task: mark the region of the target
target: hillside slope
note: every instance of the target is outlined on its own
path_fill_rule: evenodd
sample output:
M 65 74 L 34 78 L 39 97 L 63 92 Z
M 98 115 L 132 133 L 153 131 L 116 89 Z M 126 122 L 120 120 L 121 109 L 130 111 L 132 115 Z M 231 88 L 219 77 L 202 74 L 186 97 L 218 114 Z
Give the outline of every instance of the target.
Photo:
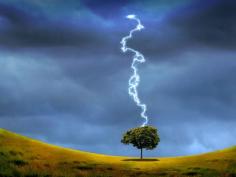
M 226 149 L 210 153 L 193 156 L 166 158 L 150 158 L 143 161 L 127 157 L 109 156 L 85 152 L 55 146 L 44 143 L 10 132 L 6 130 L 0 129 L 0 177 L 16 177 L 20 176 L 33 177 L 48 177 L 52 176 L 63 177 L 108 177 L 112 176 L 117 177 L 124 177 L 129 176 L 138 177 L 175 176 L 210 176 L 215 177 L 219 176 L 230 177 L 236 177 L 236 147 Z

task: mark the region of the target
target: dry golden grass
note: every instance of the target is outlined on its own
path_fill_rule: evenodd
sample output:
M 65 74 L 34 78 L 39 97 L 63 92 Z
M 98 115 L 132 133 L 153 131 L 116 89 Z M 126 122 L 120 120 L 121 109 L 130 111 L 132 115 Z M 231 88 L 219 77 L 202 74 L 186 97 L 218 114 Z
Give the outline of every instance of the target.
M 230 177 L 236 177 L 236 147 L 229 148 L 224 150 L 193 156 L 176 157 L 166 158 L 149 158 L 142 161 L 130 157 L 114 156 L 110 156 L 74 150 L 51 145 L 25 137 L 2 129 L 0 129 L 0 177 L 16 177 L 20 176 L 33 177 L 48 177 L 52 176 L 69 177 L 109 177 L 107 176 L 122 177 L 130 176 L 137 177 L 142 177 L 177 176 L 204 176 L 215 177 L 219 176 Z

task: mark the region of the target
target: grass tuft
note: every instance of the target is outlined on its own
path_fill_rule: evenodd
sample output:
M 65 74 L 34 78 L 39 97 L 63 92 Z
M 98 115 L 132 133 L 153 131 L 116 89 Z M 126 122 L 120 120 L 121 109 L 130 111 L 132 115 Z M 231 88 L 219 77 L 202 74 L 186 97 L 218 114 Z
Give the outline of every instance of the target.
M 24 166 L 28 164 L 29 163 L 25 161 L 20 159 L 14 159 L 16 160 L 12 160 L 9 162 L 17 166 Z

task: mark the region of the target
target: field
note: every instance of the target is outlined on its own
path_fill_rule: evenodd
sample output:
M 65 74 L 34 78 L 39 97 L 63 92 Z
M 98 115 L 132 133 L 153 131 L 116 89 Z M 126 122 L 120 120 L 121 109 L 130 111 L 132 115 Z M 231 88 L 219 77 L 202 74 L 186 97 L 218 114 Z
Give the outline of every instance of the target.
M 209 153 L 192 156 L 174 157 L 168 158 L 148 158 L 141 161 L 137 158 L 117 156 L 110 156 L 74 150 L 51 145 L 25 137 L 0 128 L 0 177 L 58 177 L 171 177 L 203 176 L 206 177 L 236 177 L 236 147 L 232 147 L 227 149 Z

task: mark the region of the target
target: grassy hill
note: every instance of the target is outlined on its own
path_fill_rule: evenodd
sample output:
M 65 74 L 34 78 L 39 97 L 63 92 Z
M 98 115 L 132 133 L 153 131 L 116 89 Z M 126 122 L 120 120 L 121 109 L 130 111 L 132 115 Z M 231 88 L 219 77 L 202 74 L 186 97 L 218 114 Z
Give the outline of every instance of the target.
M 166 158 L 149 158 L 142 161 L 130 157 L 112 156 L 103 155 L 58 147 L 44 143 L 1 129 L 0 130 L 0 177 L 16 177 L 20 176 L 29 177 L 48 177 L 52 176 L 61 177 L 126 177 L 130 176 L 135 177 L 165 177 L 170 176 L 175 177 L 186 176 L 198 176 L 215 177 L 219 176 L 226 177 L 236 177 L 236 147 L 234 147 L 218 151 L 194 156 L 190 156 Z

